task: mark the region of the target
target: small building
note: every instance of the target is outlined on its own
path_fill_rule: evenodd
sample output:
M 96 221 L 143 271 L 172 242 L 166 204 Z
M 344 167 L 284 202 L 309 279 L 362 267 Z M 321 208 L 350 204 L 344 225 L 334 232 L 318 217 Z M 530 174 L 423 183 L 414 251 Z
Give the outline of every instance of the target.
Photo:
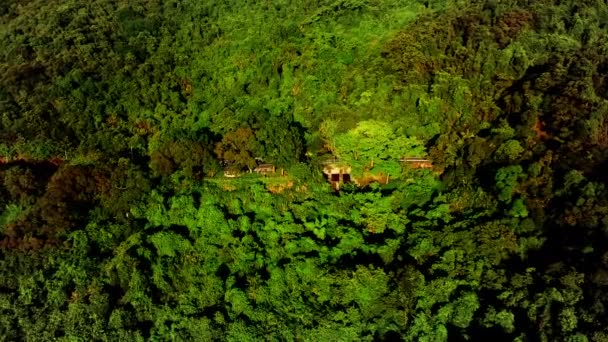
M 223 171 L 224 177 L 231 178 L 235 178 L 240 176 L 240 174 L 239 172 L 235 170 L 230 170 L 226 169 Z
M 409 157 L 405 157 L 400 159 L 400 162 L 407 164 L 410 167 L 416 169 L 433 169 L 433 164 L 431 160 L 430 159 L 422 158 Z
M 323 169 L 323 172 L 332 186 L 335 190 L 339 190 L 342 183 L 349 183 L 352 181 L 351 174 L 352 168 L 346 165 L 332 164 L 326 164 Z
M 253 171 L 258 174 L 261 175 L 275 174 L 276 170 L 276 166 L 272 164 L 261 164 L 257 166 Z

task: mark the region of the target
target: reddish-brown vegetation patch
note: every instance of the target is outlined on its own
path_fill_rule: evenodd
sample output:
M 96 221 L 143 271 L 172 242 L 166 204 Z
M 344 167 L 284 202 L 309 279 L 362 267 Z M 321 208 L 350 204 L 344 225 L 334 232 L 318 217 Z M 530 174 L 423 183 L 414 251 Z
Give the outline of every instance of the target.
M 293 188 L 294 184 L 293 181 L 288 181 L 288 182 L 276 184 L 271 184 L 267 185 L 267 188 L 269 192 L 274 193 L 281 193 L 292 188 Z

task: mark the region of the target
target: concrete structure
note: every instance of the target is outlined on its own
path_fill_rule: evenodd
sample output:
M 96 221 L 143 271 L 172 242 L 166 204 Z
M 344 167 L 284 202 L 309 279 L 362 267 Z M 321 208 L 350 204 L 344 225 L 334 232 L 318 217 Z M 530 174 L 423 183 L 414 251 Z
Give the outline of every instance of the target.
M 262 165 L 258 165 L 253 171 L 258 174 L 261 175 L 273 174 L 276 172 L 276 168 L 275 165 L 269 164 L 260 164 Z
M 321 163 L 323 167 L 323 173 L 336 191 L 340 189 L 341 185 L 345 183 L 353 183 L 359 186 L 367 184 L 374 181 L 388 184 L 389 180 L 389 175 L 377 175 L 375 176 L 367 173 L 374 165 L 374 161 L 372 159 L 366 168 L 366 175 L 357 180 L 351 176 L 352 169 L 349 165 L 340 162 L 339 158 L 334 156 L 330 159 L 326 160 Z M 434 169 L 433 162 L 429 159 L 416 157 L 403 157 L 399 161 L 407 166 L 407 167 L 417 169 Z
M 408 164 L 410 167 L 415 168 L 433 169 L 433 164 L 431 160 L 430 159 L 420 158 L 409 157 L 405 157 L 400 159 L 400 162 Z
M 235 178 L 240 176 L 240 173 L 238 171 L 230 170 L 224 170 L 223 175 L 224 173 L 224 177 L 231 178 Z
M 350 166 L 337 164 L 329 164 L 329 163 L 324 166 L 323 171 L 327 178 L 330 182 L 332 186 L 335 190 L 339 190 L 342 183 L 349 183 L 355 181 L 351 177 L 351 173 L 352 169 Z

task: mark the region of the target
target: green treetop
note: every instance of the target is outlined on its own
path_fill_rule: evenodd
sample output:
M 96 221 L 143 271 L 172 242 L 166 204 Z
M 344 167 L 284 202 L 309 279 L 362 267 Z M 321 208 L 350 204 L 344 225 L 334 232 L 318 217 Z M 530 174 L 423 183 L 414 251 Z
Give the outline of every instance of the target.
M 425 154 L 423 143 L 415 137 L 408 137 L 397 133 L 389 123 L 374 120 L 360 121 L 355 128 L 344 133 L 340 134 L 335 137 L 335 152 L 339 157 L 352 166 L 354 174 L 360 174 L 364 172 L 373 170 L 385 174 L 395 175 L 400 173 L 400 159 L 405 156 L 421 156 Z

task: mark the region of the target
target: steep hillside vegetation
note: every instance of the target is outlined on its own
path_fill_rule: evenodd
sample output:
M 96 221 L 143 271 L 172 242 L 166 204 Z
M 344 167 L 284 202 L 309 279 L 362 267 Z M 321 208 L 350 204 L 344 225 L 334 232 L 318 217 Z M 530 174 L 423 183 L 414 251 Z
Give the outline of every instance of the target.
M 608 293 L 608 176 L 608 6 L 602 1 L 493 1 L 304 0 L 300 1 L 11 0 L 0 3 L 0 334 L 3 340 L 318 341 L 608 341 Z M 322 176 L 323 162 L 334 156 L 352 169 L 353 175 L 367 180 L 360 187 L 345 183 L 337 193 Z M 429 158 L 434 170 L 419 169 L 400 162 L 403 157 Z M 246 174 L 261 163 L 269 163 L 286 174 Z M 223 178 L 224 172 L 245 174 L 238 178 Z

